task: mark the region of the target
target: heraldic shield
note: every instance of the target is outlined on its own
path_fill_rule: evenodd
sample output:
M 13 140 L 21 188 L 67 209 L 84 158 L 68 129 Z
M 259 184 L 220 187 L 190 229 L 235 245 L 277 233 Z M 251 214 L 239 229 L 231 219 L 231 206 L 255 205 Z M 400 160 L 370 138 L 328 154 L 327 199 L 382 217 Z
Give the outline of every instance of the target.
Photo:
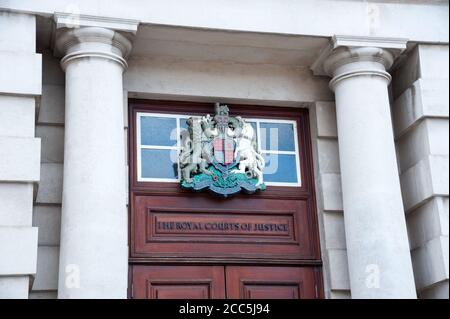
M 213 140 L 213 142 L 214 156 L 218 163 L 219 163 L 223 165 L 227 165 L 231 164 L 234 160 L 234 154 L 235 144 L 233 140 L 228 138 L 218 137 Z
M 207 189 L 218 195 L 225 197 L 241 192 L 252 193 L 266 188 L 263 179 L 263 171 L 265 163 L 256 142 L 256 134 L 252 126 L 239 116 L 230 117 L 228 106 L 217 103 L 215 116 L 190 117 L 187 121 L 188 129 L 182 136 L 179 160 L 181 171 L 181 188 L 199 191 Z

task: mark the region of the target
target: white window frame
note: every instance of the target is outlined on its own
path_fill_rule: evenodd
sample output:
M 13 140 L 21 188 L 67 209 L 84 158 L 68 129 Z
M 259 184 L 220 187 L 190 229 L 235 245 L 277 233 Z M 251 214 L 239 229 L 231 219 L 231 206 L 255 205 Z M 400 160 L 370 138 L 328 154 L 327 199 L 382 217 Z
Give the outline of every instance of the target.
M 300 158 L 299 153 L 298 140 L 297 121 L 293 120 L 274 119 L 252 118 L 243 118 L 250 122 L 256 122 L 257 124 L 258 147 L 261 151 L 262 154 L 295 155 L 296 170 L 297 178 L 297 183 L 287 182 L 263 182 L 268 186 L 277 186 L 298 187 L 302 187 L 302 180 L 300 166 Z M 294 151 L 267 150 L 263 150 L 261 144 L 261 130 L 260 123 L 290 124 L 294 125 L 293 126 L 294 136 Z
M 179 163 L 178 164 L 178 178 L 156 178 L 142 177 L 141 153 L 142 149 L 175 150 L 177 151 L 177 157 L 181 149 L 180 136 L 181 129 L 179 120 L 188 118 L 194 115 L 180 114 L 154 113 L 146 112 L 136 112 L 136 136 L 137 170 L 137 182 L 169 182 L 180 183 L 181 171 Z M 285 182 L 264 182 L 268 186 L 300 187 L 302 180 L 300 166 L 300 160 L 298 144 L 297 122 L 294 120 L 274 119 L 254 118 L 243 118 L 247 121 L 256 123 L 258 142 L 258 147 L 263 154 L 295 155 L 297 179 L 297 183 Z M 174 118 L 176 121 L 176 132 L 177 136 L 176 145 L 172 146 L 152 145 L 141 145 L 141 117 L 155 117 Z M 273 123 L 280 124 L 284 123 L 293 125 L 294 135 L 294 151 L 262 150 L 261 145 L 261 132 L 260 123 Z
M 136 129 L 137 163 L 137 182 L 180 182 L 179 177 L 178 179 L 170 178 L 154 178 L 142 177 L 141 152 L 142 149 L 172 150 L 176 150 L 179 155 L 180 145 L 179 137 L 180 131 L 180 118 L 184 118 L 185 116 L 177 114 L 157 113 L 137 112 L 136 117 Z M 175 146 L 149 145 L 142 145 L 141 142 L 141 125 L 140 125 L 142 117 L 156 117 L 173 118 L 176 120 L 176 124 L 177 138 Z M 180 168 L 178 164 L 178 176 L 180 176 Z

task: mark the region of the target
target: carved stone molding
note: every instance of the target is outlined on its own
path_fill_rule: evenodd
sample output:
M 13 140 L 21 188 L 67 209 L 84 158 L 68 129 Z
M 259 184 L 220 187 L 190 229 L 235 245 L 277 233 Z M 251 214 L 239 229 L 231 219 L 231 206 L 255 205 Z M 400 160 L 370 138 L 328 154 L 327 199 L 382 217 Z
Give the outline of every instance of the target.
M 62 56 L 61 65 L 64 70 L 69 62 L 79 58 L 92 57 L 109 59 L 118 63 L 125 69 L 127 66 L 126 59 L 130 52 L 132 46 L 131 41 L 136 33 L 139 21 L 135 20 L 91 16 L 72 13 L 54 13 L 55 29 L 55 56 Z
M 131 42 L 124 36 L 119 33 L 109 29 L 94 27 L 81 27 L 83 28 L 68 29 L 59 35 L 56 41 L 56 47 L 59 52 L 65 54 L 61 61 L 61 65 L 64 71 L 68 63 L 76 59 L 90 57 L 103 58 L 111 60 L 121 64 L 124 69 L 127 67 L 126 58 L 131 50 Z
M 384 78 L 389 82 L 392 78 L 387 71 L 391 67 L 395 60 L 406 48 L 407 39 L 396 39 L 374 38 L 361 37 L 339 36 L 334 36 L 331 40 L 329 45 L 323 50 L 318 58 L 311 67 L 314 75 L 324 75 L 332 77 L 330 83 L 330 87 L 333 91 L 336 83 L 343 79 L 355 76 L 362 76 L 366 75 L 379 76 Z
M 134 34 L 136 33 L 139 24 L 138 20 L 127 19 L 108 17 L 99 16 L 95 16 L 73 13 L 66 13 L 56 12 L 54 15 L 54 20 L 56 25 L 56 29 L 67 28 L 94 27 L 99 27 Z

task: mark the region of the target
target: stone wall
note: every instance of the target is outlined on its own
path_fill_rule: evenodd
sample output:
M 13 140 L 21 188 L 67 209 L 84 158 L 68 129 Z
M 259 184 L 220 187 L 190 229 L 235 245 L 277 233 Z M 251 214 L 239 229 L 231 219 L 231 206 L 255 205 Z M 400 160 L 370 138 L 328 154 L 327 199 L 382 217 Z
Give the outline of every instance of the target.
M 41 178 L 40 185 L 33 208 L 33 225 L 39 228 L 37 264 L 37 275 L 30 294 L 30 298 L 56 298 L 57 294 L 61 211 L 63 166 L 64 152 L 64 124 L 65 76 L 59 64 L 59 58 L 54 57 L 52 51 L 43 48 L 43 71 L 41 104 L 36 125 L 36 135 L 40 137 L 42 142 L 41 153 Z
M 416 46 L 409 54 L 407 59 L 393 72 L 392 94 L 394 100 L 392 108 L 396 144 L 404 205 L 407 220 L 408 232 L 417 292 L 420 298 L 449 298 L 449 164 L 449 95 L 448 91 L 449 79 L 449 54 L 448 45 L 421 45 Z
M 19 14 L 0 11 L 0 192 L 0 298 L 28 298 L 28 287 L 32 284 L 36 270 L 36 256 L 38 231 L 37 227 L 32 227 L 32 211 L 33 197 L 37 189 L 40 176 L 39 166 L 41 142 L 39 138 L 35 138 L 35 116 L 41 90 L 41 55 L 36 53 L 36 19 L 33 15 Z
M 36 16 L 10 13 L 1 11 L 0 16 L 0 128 L 0 248 L 0 297 L 35 298 L 57 298 L 64 149 L 64 124 L 65 76 L 60 67 L 59 60 L 48 47 L 37 49 L 41 54 L 36 54 Z M 124 139 L 127 147 L 128 118 L 127 113 L 128 97 L 276 105 L 303 107 L 309 104 L 314 158 L 314 168 L 326 298 L 351 298 L 348 272 L 335 109 L 327 78 L 313 76 L 308 68 L 289 65 L 247 63 L 188 61 L 167 57 L 136 57 L 130 58 L 129 68 L 124 77 Z M 448 45 L 416 45 L 393 71 L 392 96 L 392 109 L 399 168 L 417 291 L 420 298 L 448 298 L 449 276 L 449 211 L 448 207 L 449 147 Z
M 321 248 L 324 265 L 324 286 L 326 298 L 338 299 L 351 297 L 348 269 L 345 235 L 340 171 L 339 152 L 337 134 L 335 106 L 334 102 L 316 102 L 314 106 L 310 108 L 310 116 L 315 174 L 317 204 L 318 210 Z

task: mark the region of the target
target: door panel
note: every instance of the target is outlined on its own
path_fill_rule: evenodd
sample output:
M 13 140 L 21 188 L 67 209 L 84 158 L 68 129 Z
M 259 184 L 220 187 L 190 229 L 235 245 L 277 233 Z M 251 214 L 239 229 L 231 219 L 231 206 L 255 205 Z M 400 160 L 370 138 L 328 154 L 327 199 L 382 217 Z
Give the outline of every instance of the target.
M 151 259 L 161 258 L 181 261 L 185 258 L 197 259 L 210 261 L 270 259 L 277 261 L 321 260 L 314 245 L 315 239 L 308 214 L 308 202 L 304 200 L 293 200 L 263 199 L 254 197 L 223 199 L 193 195 L 173 197 L 161 196 L 135 196 L 132 220 L 132 234 L 131 257 Z
M 226 298 L 233 299 L 294 299 L 317 298 L 316 291 L 316 279 L 313 267 L 276 267 L 254 266 L 145 266 L 135 265 L 132 270 L 133 298 L 142 299 L 222 299 Z
M 224 268 L 221 266 L 133 266 L 132 273 L 133 279 L 133 298 L 142 299 L 221 299 L 225 298 L 225 289 Z
M 227 297 L 230 299 L 306 299 L 317 298 L 316 292 L 314 267 L 266 267 L 236 266 L 230 266 L 226 268 L 226 275 Z

